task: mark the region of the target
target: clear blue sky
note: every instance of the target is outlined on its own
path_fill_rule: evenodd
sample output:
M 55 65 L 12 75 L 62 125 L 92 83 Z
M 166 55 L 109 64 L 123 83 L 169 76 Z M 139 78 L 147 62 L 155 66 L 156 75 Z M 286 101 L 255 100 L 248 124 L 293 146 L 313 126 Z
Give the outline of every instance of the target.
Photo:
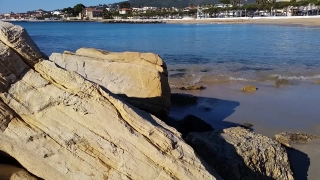
M 0 14 L 5 13 L 10 13 L 11 11 L 15 13 L 28 11 L 40 9 L 46 10 L 48 11 L 57 9 L 61 9 L 65 7 L 72 7 L 77 4 L 80 3 L 84 4 L 86 6 L 102 4 L 107 4 L 116 2 L 120 2 L 122 0 L 57 0 L 53 1 L 49 0 L 0 0 Z

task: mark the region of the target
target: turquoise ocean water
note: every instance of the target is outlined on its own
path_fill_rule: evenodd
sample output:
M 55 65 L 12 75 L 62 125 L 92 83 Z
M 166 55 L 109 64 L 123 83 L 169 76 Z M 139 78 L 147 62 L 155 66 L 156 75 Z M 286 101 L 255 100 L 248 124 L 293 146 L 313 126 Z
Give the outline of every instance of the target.
M 111 24 L 80 22 L 14 22 L 25 28 L 42 51 L 49 55 L 54 52 L 74 51 L 81 47 L 90 47 L 112 51 L 128 51 L 151 52 L 159 54 L 168 65 L 169 72 L 171 79 L 181 80 L 190 83 L 237 80 L 241 81 L 264 80 L 270 80 L 277 77 L 282 77 L 292 79 L 320 79 L 320 28 L 313 27 L 293 26 L 260 25 L 198 24 L 189 25 L 179 24 Z

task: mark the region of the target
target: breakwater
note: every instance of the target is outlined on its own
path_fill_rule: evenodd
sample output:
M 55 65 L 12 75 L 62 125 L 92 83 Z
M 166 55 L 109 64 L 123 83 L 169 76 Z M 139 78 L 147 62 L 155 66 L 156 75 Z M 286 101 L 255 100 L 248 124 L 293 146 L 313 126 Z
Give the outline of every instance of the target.
M 166 21 L 157 19 L 113 19 L 109 20 L 106 20 L 102 22 L 105 23 L 121 23 L 138 24 L 159 24 L 166 23 Z

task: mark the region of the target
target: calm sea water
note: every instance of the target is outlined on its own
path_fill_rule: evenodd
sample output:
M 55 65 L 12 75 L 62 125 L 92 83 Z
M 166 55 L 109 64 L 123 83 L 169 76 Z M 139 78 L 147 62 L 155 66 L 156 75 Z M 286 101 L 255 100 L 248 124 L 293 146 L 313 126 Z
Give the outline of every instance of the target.
M 320 28 L 285 26 L 259 25 L 231 25 L 225 24 L 195 25 L 169 24 L 110 24 L 96 23 L 32 22 L 15 22 L 26 29 L 42 51 L 49 55 L 53 52 L 74 51 L 81 47 L 90 47 L 102 49 L 110 51 L 128 51 L 151 52 L 159 54 L 167 64 L 169 69 L 171 79 L 181 80 L 186 82 L 191 83 L 227 80 L 267 80 L 280 76 L 293 79 L 315 79 L 320 78 Z

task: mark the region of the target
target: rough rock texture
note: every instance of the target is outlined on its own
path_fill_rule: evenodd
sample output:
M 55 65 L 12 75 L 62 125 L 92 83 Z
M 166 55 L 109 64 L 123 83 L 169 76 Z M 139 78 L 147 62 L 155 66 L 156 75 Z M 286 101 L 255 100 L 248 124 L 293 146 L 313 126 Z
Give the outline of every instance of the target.
M 40 52 L 39 48 L 37 46 L 30 37 L 25 29 L 20 26 L 16 26 L 10 23 L 0 21 L 0 41 L 7 45 L 7 46 L 11 48 L 24 58 L 29 60 L 27 63 L 31 65 L 37 62 L 38 62 L 39 58 L 46 58 L 44 54 Z M 1 60 L 5 60 L 3 59 L 1 58 Z
M 52 62 L 44 60 L 32 65 L 29 70 L 22 74 L 10 86 L 6 86 L 0 94 L 0 150 L 14 158 L 30 172 L 38 177 L 49 180 L 66 179 L 157 179 L 216 179 L 220 179 L 218 175 L 197 157 L 192 148 L 183 141 L 179 132 L 170 127 L 154 116 L 125 103 L 112 94 L 107 90 L 103 90 L 97 85 L 86 80 L 76 73 L 59 68 Z M 0 64 L 0 78 L 4 79 L 4 72 L 15 73 L 11 69 L 20 69 L 17 67 L 26 67 L 34 59 L 17 59 L 12 68 L 7 63 Z M 0 52 L 4 51 L 2 47 Z
M 274 84 L 275 87 L 280 87 L 282 85 L 293 85 L 289 80 L 285 79 L 277 79 Z
M 320 139 L 320 136 L 316 135 L 310 135 L 302 133 L 297 133 L 283 132 L 285 133 L 281 133 L 274 136 L 274 139 L 285 146 L 290 147 L 292 143 L 307 143 L 313 140 L 314 139 Z
M 198 97 L 192 95 L 186 94 L 176 93 L 172 93 L 171 96 L 171 102 L 172 104 L 185 105 L 189 105 L 196 104 L 198 99 Z
M 88 48 L 82 48 L 73 53 L 69 52 L 65 52 L 62 54 L 54 53 L 50 56 L 50 60 L 62 67 L 70 71 L 75 71 L 83 77 L 102 86 L 112 92 L 123 97 L 128 102 L 137 107 L 153 114 L 161 116 L 169 114 L 170 104 L 170 89 L 167 78 L 168 74 L 166 65 L 158 55 L 150 53 L 127 52 L 121 53 L 110 52 Z
M 200 133 L 191 133 L 186 137 L 186 141 L 195 149 L 197 153 L 211 165 L 221 176 L 223 178 L 227 180 L 253 180 L 270 179 L 293 180 L 293 177 L 286 151 L 279 143 L 269 138 L 252 132 L 242 127 L 235 127 L 217 131 Z
M 0 164 L 0 179 L 3 180 L 37 180 L 37 178 L 29 174 L 28 172 L 21 168 L 18 168 L 18 167 L 6 164 Z
M 250 86 L 246 86 L 241 89 L 241 91 L 246 92 L 256 92 L 257 88 L 253 85 L 248 85 Z

